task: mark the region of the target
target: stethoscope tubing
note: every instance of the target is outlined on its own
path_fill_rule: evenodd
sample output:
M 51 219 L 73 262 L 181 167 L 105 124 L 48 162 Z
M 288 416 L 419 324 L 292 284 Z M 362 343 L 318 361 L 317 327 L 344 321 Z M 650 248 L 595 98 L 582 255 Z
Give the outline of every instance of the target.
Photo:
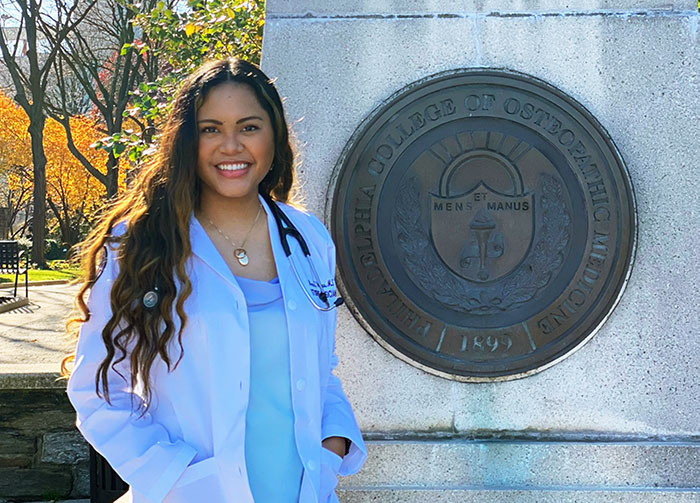
M 310 250 L 304 238 L 288 217 L 270 196 L 263 194 L 262 196 L 271 211 L 277 227 L 281 243 L 286 256 L 289 261 L 295 276 L 302 290 L 307 298 L 316 309 L 326 312 L 336 308 L 344 303 L 344 299 L 338 295 L 332 305 L 328 300 L 326 292 L 321 287 L 322 283 L 316 269 L 310 256 Z M 291 256 L 292 252 L 288 240 L 290 236 L 294 238 L 300 246 L 301 250 L 307 261 L 314 281 L 319 285 L 320 292 L 318 295 L 319 299 L 325 305 L 319 305 L 305 286 L 303 281 Z

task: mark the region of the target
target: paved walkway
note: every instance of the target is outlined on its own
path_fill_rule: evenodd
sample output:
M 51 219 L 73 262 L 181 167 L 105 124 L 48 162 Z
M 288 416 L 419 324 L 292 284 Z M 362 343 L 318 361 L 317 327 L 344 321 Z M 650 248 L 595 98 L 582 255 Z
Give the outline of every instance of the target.
M 59 371 L 61 359 L 73 349 L 75 342 L 65 337 L 65 322 L 71 313 L 74 298 L 80 286 L 63 284 L 59 285 L 29 286 L 29 304 L 11 311 L 0 313 L 0 373 L 14 372 L 18 366 L 42 366 L 47 371 Z M 8 293 L 0 290 L 0 295 Z

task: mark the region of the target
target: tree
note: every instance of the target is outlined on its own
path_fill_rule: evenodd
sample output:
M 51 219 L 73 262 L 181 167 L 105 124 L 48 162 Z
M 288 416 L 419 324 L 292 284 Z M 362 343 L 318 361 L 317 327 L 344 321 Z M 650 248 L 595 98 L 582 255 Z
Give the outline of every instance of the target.
M 94 216 L 104 202 L 104 188 L 69 151 L 66 129 L 56 121 L 49 119 L 46 124 L 45 137 L 45 147 L 49 160 L 46 173 L 47 179 L 47 203 L 55 219 L 62 243 L 68 246 L 72 246 L 81 241 Z M 69 128 L 72 135 L 72 146 L 82 153 L 89 162 L 94 165 L 104 164 L 107 160 L 107 154 L 90 147 L 101 135 L 92 119 L 85 117 L 72 117 Z
M 51 38 L 50 43 L 60 45 L 60 52 L 55 69 L 58 93 L 57 99 L 47 103 L 47 110 L 50 116 L 62 124 L 66 132 L 68 147 L 73 155 L 94 178 L 102 184 L 108 197 L 117 195 L 120 172 L 119 158 L 123 150 L 120 143 L 103 142 L 99 145 L 108 153 L 103 170 L 92 163 L 88 157 L 76 144 L 71 126 L 71 119 L 73 104 L 69 93 L 73 80 L 77 82 L 91 104 L 94 116 L 98 118 L 104 133 L 110 138 L 123 135 L 124 121 L 130 117 L 125 111 L 131 97 L 131 93 L 142 80 L 156 77 L 151 55 L 139 50 L 134 42 L 135 36 L 133 20 L 137 12 L 122 0 L 104 0 L 92 14 L 86 17 L 80 28 L 61 44 Z M 157 0 L 144 0 L 140 5 L 141 9 L 151 10 L 161 3 Z
M 24 235 L 27 228 L 33 187 L 31 170 L 32 162 L 31 141 L 27 130 L 29 121 L 25 113 L 7 96 L 0 92 L 0 174 L 7 191 L 2 195 L 8 212 L 9 236 L 13 238 Z M 23 214 L 24 218 L 21 225 L 17 225 L 20 214 Z
M 48 119 L 43 134 L 44 149 L 47 157 L 46 171 L 47 191 L 47 202 L 54 219 L 48 219 L 51 228 L 54 222 L 59 232 L 61 241 L 68 246 L 75 244 L 82 238 L 82 233 L 89 225 L 92 217 L 103 202 L 101 186 L 68 151 L 65 131 L 61 125 L 52 119 Z M 6 179 L 8 190 L 7 197 L 11 224 L 15 224 L 21 211 L 27 218 L 31 197 L 32 179 L 30 167 L 32 162 L 31 140 L 27 132 L 28 120 L 25 113 L 8 97 L 0 92 L 0 172 Z M 94 150 L 90 146 L 101 134 L 97 129 L 93 120 L 86 117 L 71 118 L 71 129 L 74 135 L 75 146 L 94 164 L 105 163 L 106 153 Z M 24 225 L 14 229 L 13 237 L 22 236 Z
M 4 64 L 8 70 L 14 87 L 15 100 L 25 112 L 29 120 L 28 130 L 31 138 L 33 173 L 33 200 L 34 206 L 32 220 L 32 261 L 41 267 L 45 266 L 44 252 L 45 248 L 44 241 L 46 233 L 46 185 L 45 170 L 47 161 L 43 145 L 43 134 L 46 118 L 44 110 L 47 82 L 61 45 L 94 5 L 96 1 L 72 0 L 71 4 L 58 5 L 55 15 L 51 16 L 41 12 L 41 2 L 36 0 L 12 0 L 20 12 L 19 27 L 14 42 L 6 38 L 4 30 L 0 30 L 0 49 Z M 39 51 L 39 44 L 42 34 L 52 41 L 44 55 Z M 20 51 L 21 34 L 25 34 L 26 46 Z M 23 64 L 22 57 L 27 57 L 27 65 Z

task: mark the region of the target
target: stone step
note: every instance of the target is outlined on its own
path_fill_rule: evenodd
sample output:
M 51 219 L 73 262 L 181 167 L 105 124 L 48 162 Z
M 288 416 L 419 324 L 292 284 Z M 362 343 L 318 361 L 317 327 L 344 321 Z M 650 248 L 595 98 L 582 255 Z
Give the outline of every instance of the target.
M 360 472 L 352 476 L 341 478 L 340 487 L 347 490 L 369 491 L 373 490 L 429 488 L 549 488 L 652 491 L 663 489 L 685 489 L 700 490 L 700 443 L 694 441 L 680 442 L 571 442 L 442 440 L 409 441 L 399 440 L 368 441 L 369 458 Z
M 89 499 L 73 499 L 71 500 L 58 500 L 30 502 L 33 503 L 91 503 Z M 0 503 L 3 503 L 1 499 Z
M 343 503 L 509 503 L 513 502 L 522 503 L 697 503 L 700 499 L 700 491 L 659 490 L 649 491 L 623 490 L 612 491 L 608 490 L 565 490 L 561 489 L 545 490 L 510 489 L 363 489 L 338 490 L 339 499 Z

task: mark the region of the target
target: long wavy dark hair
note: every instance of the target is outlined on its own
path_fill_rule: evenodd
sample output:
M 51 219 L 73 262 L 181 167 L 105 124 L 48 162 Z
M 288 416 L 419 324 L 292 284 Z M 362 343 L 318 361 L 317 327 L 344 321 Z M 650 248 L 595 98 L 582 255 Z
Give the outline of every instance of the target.
M 233 82 L 249 86 L 269 116 L 274 130 L 274 156 L 271 169 L 260 183 L 259 192 L 279 201 L 288 202 L 294 182 L 294 156 L 281 99 L 270 79 L 255 65 L 239 59 L 209 61 L 183 81 L 161 135 L 157 153 L 142 170 L 131 187 L 107 209 L 97 225 L 81 246 L 85 280 L 76 297 L 76 307 L 82 315 L 69 321 L 69 334 L 76 339 L 81 325 L 91 319 L 85 295 L 99 278 L 98 266 L 106 242 L 117 241 L 119 273 L 111 288 L 110 301 L 112 315 L 101 334 L 107 353 L 95 377 L 96 392 L 110 403 L 107 377 L 110 366 L 117 372 L 116 365 L 129 358 L 132 389 L 142 382 L 146 411 L 151 398 L 150 371 L 155 358 L 160 357 L 170 370 L 176 368 L 183 355 L 182 334 L 188 319 L 183 306 L 193 289 L 186 272 L 186 263 L 191 253 L 189 230 L 190 215 L 199 207 L 201 189 L 196 170 L 198 155 L 198 129 L 196 121 L 197 112 L 208 92 L 222 83 Z M 181 355 L 174 364 L 166 349 L 177 331 L 172 315 L 174 305 L 180 324 L 177 337 Z M 156 310 L 147 310 L 141 301 L 145 293 L 153 289 L 157 284 L 160 301 Z M 68 364 L 76 358 L 75 351 L 62 360 L 61 372 L 64 377 L 70 376 Z M 114 225 L 125 221 L 126 231 L 116 238 L 111 235 Z

